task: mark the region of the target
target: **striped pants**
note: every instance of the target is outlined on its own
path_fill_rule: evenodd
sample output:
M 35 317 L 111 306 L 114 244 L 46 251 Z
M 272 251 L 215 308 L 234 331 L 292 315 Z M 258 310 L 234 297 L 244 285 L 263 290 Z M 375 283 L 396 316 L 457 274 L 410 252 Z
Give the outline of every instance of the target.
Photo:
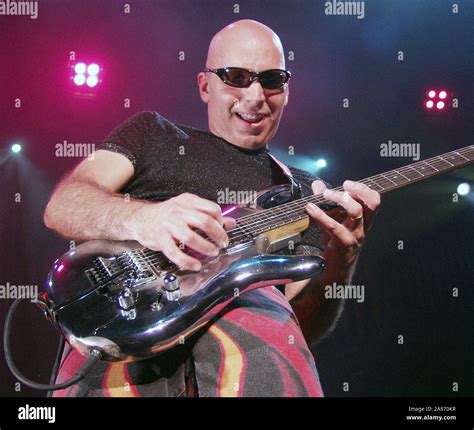
M 116 363 L 100 362 L 83 381 L 67 389 L 54 392 L 56 397 L 163 397 L 197 396 L 202 397 L 323 397 L 322 391 L 314 360 L 289 303 L 277 288 L 270 286 L 251 291 L 234 300 L 222 315 L 204 330 L 195 334 L 183 344 L 156 357 L 130 363 Z M 56 383 L 59 383 L 73 376 L 85 359 L 66 344 Z

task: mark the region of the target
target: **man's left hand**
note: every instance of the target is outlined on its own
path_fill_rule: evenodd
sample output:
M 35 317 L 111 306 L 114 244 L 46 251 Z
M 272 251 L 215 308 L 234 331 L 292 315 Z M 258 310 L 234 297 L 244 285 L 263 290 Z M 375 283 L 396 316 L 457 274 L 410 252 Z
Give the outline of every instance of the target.
M 323 229 L 325 238 L 325 257 L 346 265 L 347 270 L 354 265 L 365 237 L 370 228 L 381 201 L 380 194 L 359 182 L 345 181 L 343 185 L 344 192 L 327 189 L 322 181 L 317 180 L 312 183 L 312 189 L 315 195 L 322 194 L 325 199 L 339 205 L 344 210 L 331 217 L 315 205 L 310 203 L 306 206 L 306 210 L 310 217 L 320 224 Z

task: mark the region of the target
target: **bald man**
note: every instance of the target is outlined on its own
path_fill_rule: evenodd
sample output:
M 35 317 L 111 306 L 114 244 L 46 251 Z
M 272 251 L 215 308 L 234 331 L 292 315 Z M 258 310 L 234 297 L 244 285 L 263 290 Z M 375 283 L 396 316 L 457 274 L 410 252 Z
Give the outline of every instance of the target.
M 163 252 L 171 261 L 188 270 L 199 271 L 202 263 L 184 251 L 181 243 L 203 255 L 214 256 L 229 244 L 226 230 L 236 225 L 233 220 L 222 215 L 217 196 L 223 190 L 259 190 L 293 181 L 300 184 L 303 196 L 322 193 L 345 210 L 344 216 L 336 221 L 314 205 L 308 205 L 307 212 L 314 221 L 303 234 L 299 251 L 323 254 L 328 266 L 319 277 L 281 286 L 271 286 L 254 290 L 238 298 L 211 324 L 180 345 L 156 357 L 127 364 L 102 363 L 80 384 L 55 394 L 61 396 L 323 396 L 314 360 L 307 343 L 316 341 L 333 327 L 341 309 L 341 300 L 324 298 L 324 285 L 346 285 L 350 283 L 360 248 L 380 202 L 380 196 L 362 184 L 346 181 L 343 192 L 329 191 L 323 182 L 296 168 L 287 169 L 269 154 L 268 144 L 275 134 L 288 101 L 290 73 L 286 69 L 283 47 L 277 35 L 267 26 L 253 20 L 242 20 L 227 26 L 215 35 L 210 44 L 205 69 L 196 76 L 200 95 L 208 110 L 208 131 L 201 131 L 184 125 L 174 124 L 155 112 L 142 112 L 127 120 L 111 133 L 97 149 L 93 160 L 84 160 L 55 190 L 45 211 L 45 225 L 66 237 L 78 240 L 100 239 L 119 240 L 135 240 L 146 247 Z M 58 384 L 72 376 L 84 359 L 67 345 L 57 380 Z M 203 231 L 212 241 L 207 240 L 195 231 Z

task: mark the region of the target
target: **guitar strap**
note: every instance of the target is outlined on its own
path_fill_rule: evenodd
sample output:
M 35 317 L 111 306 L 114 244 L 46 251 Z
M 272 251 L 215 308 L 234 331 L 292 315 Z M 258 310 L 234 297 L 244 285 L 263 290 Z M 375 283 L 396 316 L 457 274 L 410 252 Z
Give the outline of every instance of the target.
M 290 183 L 291 189 L 291 194 L 294 199 L 298 199 L 302 197 L 301 184 L 297 181 L 294 178 L 290 170 L 285 164 L 278 160 L 275 156 L 268 152 L 268 153 L 271 158 L 282 170 L 284 174 L 288 179 Z
M 289 180 L 291 185 L 291 194 L 294 199 L 302 198 L 301 184 L 295 180 L 289 168 L 283 163 L 276 158 L 276 157 L 269 153 L 271 158 L 282 170 L 285 175 Z M 303 239 L 296 247 L 293 254 L 300 255 L 310 255 L 322 257 L 323 253 L 319 247 L 315 246 L 311 243 L 306 243 Z M 292 252 L 288 250 L 282 254 L 292 254 Z M 283 292 L 285 291 L 279 290 Z

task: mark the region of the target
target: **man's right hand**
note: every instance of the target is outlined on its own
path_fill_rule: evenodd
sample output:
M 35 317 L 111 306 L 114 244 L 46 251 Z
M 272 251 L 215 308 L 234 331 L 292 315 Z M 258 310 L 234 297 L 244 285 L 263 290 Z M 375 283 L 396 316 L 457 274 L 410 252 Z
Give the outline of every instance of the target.
M 94 153 L 94 158 L 82 161 L 69 176 L 62 180 L 51 197 L 45 212 L 45 222 L 48 227 L 69 238 L 84 241 L 94 239 L 117 240 L 135 240 L 148 248 L 163 252 L 170 261 L 187 270 L 200 270 L 201 264 L 199 260 L 188 255 L 179 247 L 183 243 L 187 248 L 205 256 L 214 256 L 219 249 L 228 245 L 228 238 L 224 228 L 235 228 L 235 219 L 223 217 L 219 206 L 215 203 L 191 194 L 185 193 L 161 203 L 144 202 L 143 200 L 126 200 L 119 193 L 134 175 L 134 166 L 124 155 L 104 150 L 99 150 Z M 207 236 L 209 240 L 198 234 L 195 230 L 199 230 Z
M 183 245 L 205 256 L 217 256 L 220 248 L 228 247 L 228 237 L 225 229 L 235 228 L 235 219 L 228 217 L 223 217 L 220 206 L 213 202 L 189 193 L 185 193 L 161 203 L 151 203 L 143 205 L 133 216 L 131 228 L 137 241 L 142 245 L 150 249 L 163 252 L 168 259 L 183 269 L 197 271 L 201 269 L 201 261 L 183 252 Z M 204 233 L 210 240 L 205 238 L 194 230 L 196 229 Z

